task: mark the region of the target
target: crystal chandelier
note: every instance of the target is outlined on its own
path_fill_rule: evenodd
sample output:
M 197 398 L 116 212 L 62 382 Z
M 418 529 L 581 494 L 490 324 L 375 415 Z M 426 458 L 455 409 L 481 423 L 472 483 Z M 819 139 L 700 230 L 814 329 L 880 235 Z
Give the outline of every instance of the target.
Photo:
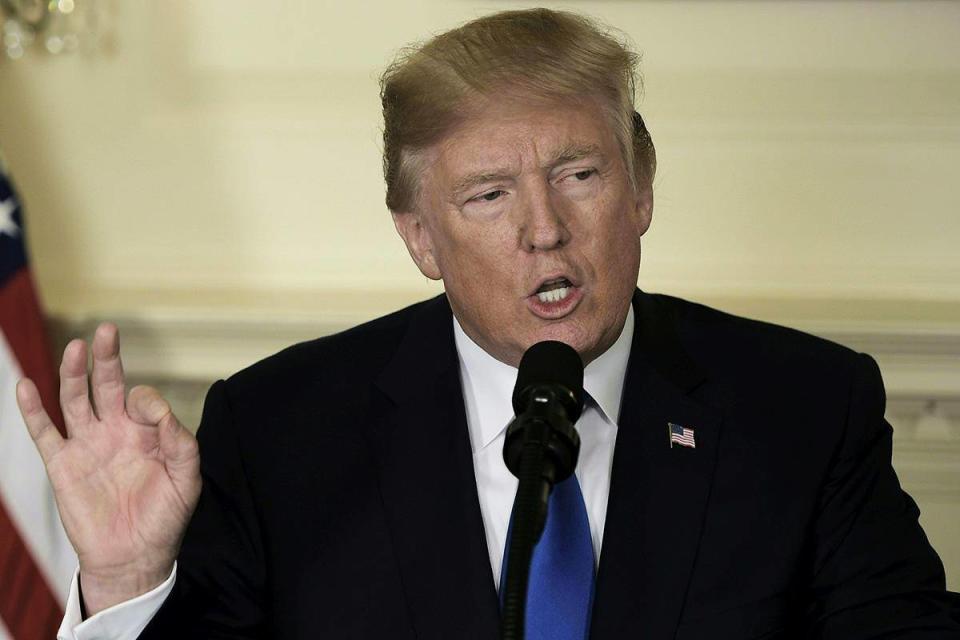
M 90 52 L 100 48 L 104 15 L 104 9 L 102 0 L 0 0 L 0 20 L 2 24 L 2 53 L 9 59 L 20 59 L 32 51 L 42 52 L 51 55 L 57 55 L 75 52 L 81 50 Z

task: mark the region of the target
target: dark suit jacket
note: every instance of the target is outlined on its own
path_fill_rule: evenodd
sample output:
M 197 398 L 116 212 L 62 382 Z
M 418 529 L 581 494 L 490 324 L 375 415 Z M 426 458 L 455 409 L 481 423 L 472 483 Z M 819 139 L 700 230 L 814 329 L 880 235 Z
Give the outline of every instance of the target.
M 917 523 L 918 507 L 901 489 L 891 466 L 891 429 L 884 419 L 884 390 L 874 360 L 810 335 L 732 316 L 681 300 L 636 292 L 636 327 L 624 390 L 592 621 L 592 639 L 817 637 L 844 639 L 887 637 L 960 638 L 960 611 L 956 595 L 945 593 L 943 567 Z M 176 587 L 142 638 L 284 638 L 497 639 L 500 615 L 480 513 L 448 302 L 443 295 L 342 333 L 292 347 L 210 388 L 199 434 L 204 487 L 181 550 Z M 669 447 L 667 422 L 695 428 L 697 448 Z

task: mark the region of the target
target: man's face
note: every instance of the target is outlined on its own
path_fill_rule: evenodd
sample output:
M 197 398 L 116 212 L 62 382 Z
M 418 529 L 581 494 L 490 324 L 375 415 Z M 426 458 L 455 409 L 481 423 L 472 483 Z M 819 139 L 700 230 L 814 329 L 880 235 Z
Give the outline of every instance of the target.
M 638 277 L 641 237 L 651 223 L 652 197 L 649 188 L 633 189 L 612 129 L 598 107 L 588 102 L 549 106 L 511 103 L 490 104 L 428 152 L 421 184 L 421 198 L 415 211 L 394 214 L 395 223 L 417 265 L 427 277 L 443 280 L 450 304 L 463 329 L 478 345 L 501 361 L 516 366 L 527 347 L 542 340 L 558 340 L 573 346 L 587 363 L 607 349 L 620 334 Z

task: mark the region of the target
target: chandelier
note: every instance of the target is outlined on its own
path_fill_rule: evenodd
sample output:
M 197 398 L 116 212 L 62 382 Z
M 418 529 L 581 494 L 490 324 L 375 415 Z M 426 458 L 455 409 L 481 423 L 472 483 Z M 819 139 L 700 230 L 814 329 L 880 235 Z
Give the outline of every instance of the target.
M 22 58 L 32 51 L 49 55 L 59 55 L 82 51 L 92 52 L 100 48 L 103 33 L 104 9 L 102 0 L 0 0 L 0 21 L 2 25 L 0 55 L 14 60 Z

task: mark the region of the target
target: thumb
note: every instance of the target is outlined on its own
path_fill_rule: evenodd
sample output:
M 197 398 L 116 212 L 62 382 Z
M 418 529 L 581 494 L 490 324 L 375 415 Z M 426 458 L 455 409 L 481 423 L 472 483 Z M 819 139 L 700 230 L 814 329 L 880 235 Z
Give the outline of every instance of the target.
M 192 469 L 198 469 L 199 459 L 199 449 L 197 441 L 193 434 L 183 426 L 172 412 L 168 411 L 161 419 L 158 425 L 160 448 L 168 470 L 188 472 Z
M 167 474 L 190 512 L 195 506 L 199 498 L 201 487 L 199 445 L 193 434 L 185 428 L 168 408 L 158 424 L 158 432 L 160 449 Z M 161 400 L 164 405 L 167 403 Z
M 134 421 L 148 425 L 155 425 L 158 430 L 158 442 L 165 466 L 174 481 L 190 481 L 199 475 L 199 449 L 196 439 L 179 421 L 173 413 L 169 404 L 156 389 L 146 386 L 137 386 L 130 391 L 127 401 L 127 413 Z

